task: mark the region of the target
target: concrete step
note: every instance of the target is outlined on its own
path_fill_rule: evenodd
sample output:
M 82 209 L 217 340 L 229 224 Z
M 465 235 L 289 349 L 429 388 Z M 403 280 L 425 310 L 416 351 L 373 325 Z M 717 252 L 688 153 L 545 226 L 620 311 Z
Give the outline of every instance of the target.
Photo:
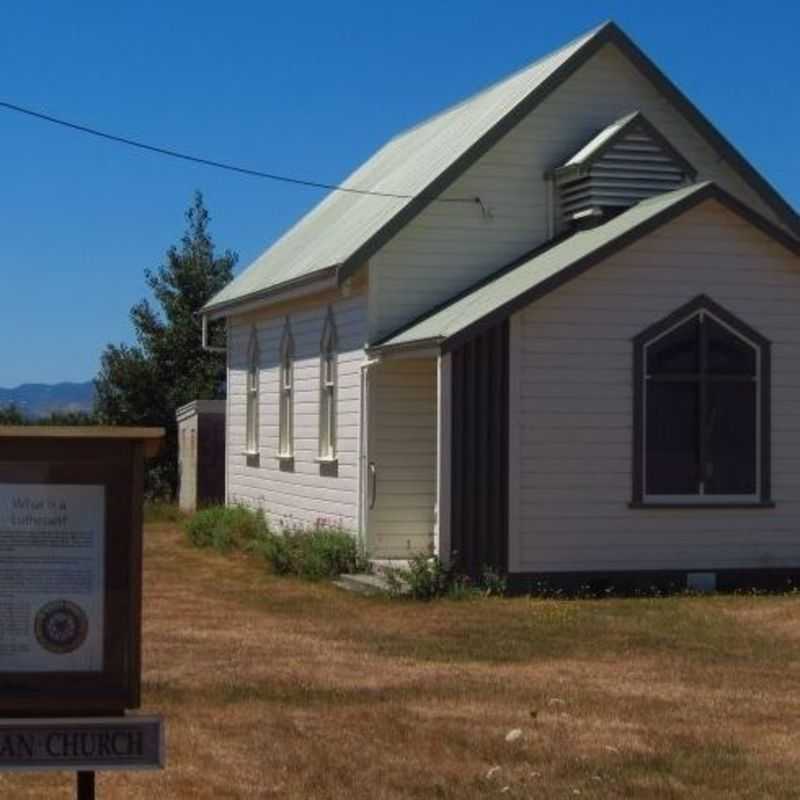
M 364 594 L 389 594 L 389 583 L 383 575 L 363 574 L 343 574 L 333 583 L 338 587 L 352 592 Z
M 365 594 L 390 594 L 390 583 L 383 571 L 376 571 L 370 574 L 342 574 L 334 583 L 337 587 L 350 591 Z M 407 594 L 409 589 L 403 580 L 399 594 Z M 392 565 L 396 567 L 400 564 L 396 562 Z
M 378 575 L 384 575 L 387 570 L 398 569 L 407 569 L 409 565 L 409 561 L 406 559 L 370 559 L 369 563 L 371 573 Z

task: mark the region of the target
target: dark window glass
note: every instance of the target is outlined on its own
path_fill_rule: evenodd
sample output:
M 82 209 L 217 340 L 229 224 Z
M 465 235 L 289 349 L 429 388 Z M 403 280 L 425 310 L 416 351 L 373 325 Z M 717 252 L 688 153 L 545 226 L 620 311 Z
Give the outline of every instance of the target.
M 707 317 L 705 321 L 707 328 L 708 350 L 708 371 L 713 374 L 754 376 L 756 372 L 756 351 L 751 345 L 712 319 Z
M 699 490 L 699 395 L 697 382 L 663 382 L 649 381 L 646 390 L 646 493 L 651 494 L 697 494 Z
M 753 345 L 732 330 L 734 323 L 722 324 L 708 313 L 697 312 L 694 316 L 645 346 L 645 422 L 643 450 L 645 469 L 642 481 L 646 495 L 665 495 L 750 496 L 758 494 L 758 436 L 759 346 Z
M 700 370 L 699 355 L 699 318 L 695 316 L 647 347 L 647 373 L 652 375 L 665 374 L 696 373 Z
M 712 380 L 708 387 L 706 418 L 707 455 L 706 462 L 706 493 L 724 495 L 755 494 L 757 474 L 756 464 L 757 448 L 756 409 L 756 385 L 754 381 L 739 382 L 721 381 L 716 383 Z

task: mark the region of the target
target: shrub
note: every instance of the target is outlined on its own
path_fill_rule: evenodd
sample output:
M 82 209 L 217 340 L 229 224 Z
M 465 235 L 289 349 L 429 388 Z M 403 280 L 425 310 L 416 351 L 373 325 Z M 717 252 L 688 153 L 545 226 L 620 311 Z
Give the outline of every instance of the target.
M 440 597 L 446 597 L 457 600 L 479 597 L 502 596 L 506 593 L 506 579 L 497 569 L 484 567 L 480 583 L 475 585 L 469 577 L 460 573 L 455 566 L 446 567 L 440 558 L 423 552 L 415 554 L 410 558 L 407 567 L 388 568 L 385 572 L 390 594 L 395 597 L 406 596 L 419 600 L 429 600 Z
M 271 531 L 262 511 L 253 511 L 241 506 L 214 506 L 198 512 L 186 522 L 186 532 L 191 543 L 198 547 L 209 547 L 225 553 L 236 549 L 257 553 L 267 560 L 275 573 L 294 575 L 313 580 L 336 576 L 344 572 L 363 571 L 366 565 L 359 551 L 356 539 L 339 525 L 320 519 L 312 526 L 291 525 L 285 522 L 278 533 Z
M 363 571 L 365 565 L 354 536 L 337 524 L 320 519 L 312 526 L 308 527 L 284 523 L 280 533 L 267 536 L 257 541 L 253 547 L 266 558 L 276 573 L 294 575 L 312 580 L 333 577 L 343 573 Z
M 214 506 L 197 512 L 186 524 L 186 531 L 189 539 L 196 547 L 210 547 L 222 552 L 250 547 L 270 536 L 269 528 L 263 512 L 250 510 L 241 506 Z
M 482 573 L 481 586 L 481 590 L 484 596 L 505 596 L 507 589 L 507 582 L 506 577 L 493 567 L 485 566 Z
M 428 600 L 445 595 L 448 591 L 452 582 L 452 575 L 438 556 L 431 556 L 427 553 L 421 552 L 411 556 L 406 567 L 394 567 L 386 569 L 385 576 L 389 586 L 389 593 L 393 596 L 409 596 L 414 599 Z

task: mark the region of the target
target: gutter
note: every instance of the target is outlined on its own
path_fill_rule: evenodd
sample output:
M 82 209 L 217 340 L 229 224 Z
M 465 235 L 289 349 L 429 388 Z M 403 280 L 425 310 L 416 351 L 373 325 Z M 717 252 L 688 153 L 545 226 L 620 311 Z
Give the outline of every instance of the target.
M 231 315 L 230 311 L 235 308 L 237 313 L 244 313 L 267 304 L 280 302 L 297 297 L 339 287 L 338 277 L 339 265 L 334 265 L 316 271 L 311 274 L 292 279 L 263 290 L 256 291 L 235 299 L 214 304 L 207 304 L 199 312 L 203 317 L 207 317 L 211 320 Z
M 370 359 L 374 357 L 380 358 L 385 357 L 390 357 L 396 354 L 425 349 L 431 349 L 440 350 L 447 337 L 439 336 L 435 336 L 396 344 L 376 345 L 365 348 L 365 352 Z
M 208 342 L 208 322 L 232 315 L 233 310 L 238 314 L 258 309 L 268 305 L 285 301 L 331 289 L 339 288 L 338 265 L 325 268 L 310 275 L 284 282 L 268 289 L 252 293 L 228 302 L 204 306 L 198 313 L 201 319 L 202 341 L 202 349 L 207 352 L 216 353 L 226 353 L 228 348 L 212 346 Z

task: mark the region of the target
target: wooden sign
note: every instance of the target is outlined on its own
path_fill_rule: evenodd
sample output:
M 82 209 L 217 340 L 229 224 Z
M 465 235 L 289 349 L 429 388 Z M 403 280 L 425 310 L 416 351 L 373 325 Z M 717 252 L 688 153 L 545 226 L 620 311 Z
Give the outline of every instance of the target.
M 26 427 L 0 427 L 0 717 L 94 715 L 118 716 L 140 706 L 141 572 L 144 456 L 158 451 L 162 429 Z
M 92 771 L 161 769 L 164 765 L 164 749 L 162 719 L 156 716 L 129 716 L 121 718 L 93 718 L 0 720 L 0 771 L 21 771 L 32 772 L 55 771 Z

